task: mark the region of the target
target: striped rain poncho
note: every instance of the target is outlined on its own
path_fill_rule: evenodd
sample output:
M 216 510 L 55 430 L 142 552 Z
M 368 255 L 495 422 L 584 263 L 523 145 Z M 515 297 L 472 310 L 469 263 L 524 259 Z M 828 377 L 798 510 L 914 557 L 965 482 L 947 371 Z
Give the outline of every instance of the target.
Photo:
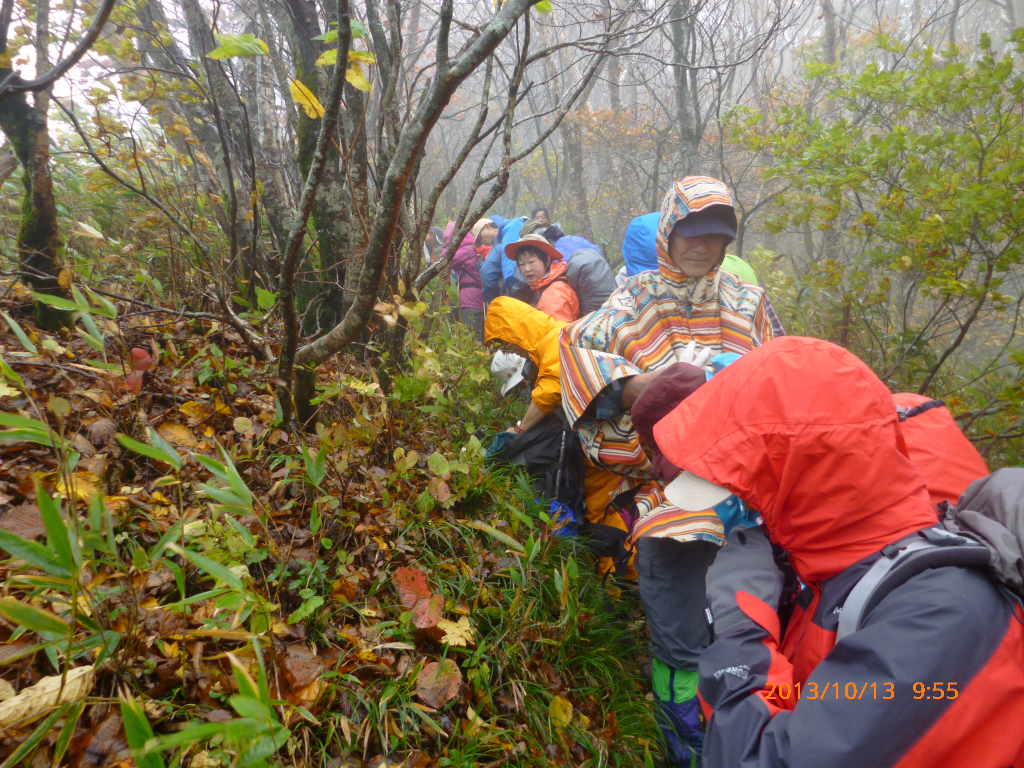
M 563 329 L 559 340 L 562 376 L 562 402 L 569 420 L 575 425 L 586 453 L 595 463 L 623 477 L 619 493 L 641 485 L 635 498 L 641 526 L 650 535 L 686 541 L 703 540 L 724 543 L 722 524 L 713 512 L 685 513 L 665 503 L 661 482 L 652 476 L 650 459 L 644 453 L 628 412 L 613 412 L 608 418 L 598 419 L 593 403 L 615 381 L 668 366 L 683 359 L 684 350 L 691 340 L 715 354 L 722 352 L 744 353 L 785 332 L 763 290 L 717 268 L 701 278 L 688 278 L 668 259 L 668 239 L 677 220 L 713 205 L 732 204 L 726 185 L 712 178 L 690 176 L 676 182 L 663 201 L 657 238 L 658 270 L 634 275 L 608 299 L 602 308 Z M 646 517 L 657 514 L 657 525 Z

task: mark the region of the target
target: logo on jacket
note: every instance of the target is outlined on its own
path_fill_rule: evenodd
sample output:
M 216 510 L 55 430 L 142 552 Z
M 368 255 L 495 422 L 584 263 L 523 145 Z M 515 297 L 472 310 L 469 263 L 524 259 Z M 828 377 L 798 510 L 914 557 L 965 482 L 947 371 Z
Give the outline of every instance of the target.
M 740 665 L 723 668 L 713 673 L 714 678 L 717 680 L 721 679 L 723 675 L 730 674 L 744 680 L 750 675 L 750 667 L 747 665 Z

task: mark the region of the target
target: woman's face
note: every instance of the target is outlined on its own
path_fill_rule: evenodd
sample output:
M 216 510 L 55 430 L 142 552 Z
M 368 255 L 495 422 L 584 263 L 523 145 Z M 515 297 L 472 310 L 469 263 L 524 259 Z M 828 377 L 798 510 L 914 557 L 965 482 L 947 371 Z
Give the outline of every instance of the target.
M 723 256 L 727 238 L 721 235 L 707 235 L 696 237 L 683 237 L 672 231 L 669 239 L 668 248 L 669 256 L 675 265 L 690 278 L 698 278 L 707 274 L 716 266 Z
M 548 268 L 546 261 L 536 250 L 528 248 L 522 248 L 517 255 L 517 262 L 525 280 L 530 284 L 542 278 L 547 274 Z

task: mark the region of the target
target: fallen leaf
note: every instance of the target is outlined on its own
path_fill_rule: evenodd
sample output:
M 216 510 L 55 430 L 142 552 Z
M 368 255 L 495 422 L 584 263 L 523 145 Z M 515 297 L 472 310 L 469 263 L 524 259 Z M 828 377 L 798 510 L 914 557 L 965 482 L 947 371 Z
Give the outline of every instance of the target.
M 189 401 L 179 406 L 179 411 L 190 419 L 199 420 L 204 419 L 213 414 L 213 404 L 196 401 Z
M 451 499 L 451 493 L 447 483 L 443 480 L 436 480 L 436 486 L 432 480 L 432 484 L 435 497 L 438 502 L 443 503 Z
M 244 433 L 250 431 L 253 427 L 253 423 L 249 418 L 243 417 L 238 417 L 234 419 L 233 424 L 234 430 L 239 433 Z
M 98 493 L 98 486 L 99 480 L 98 476 L 91 472 L 75 472 L 70 475 L 70 489 L 80 501 L 87 502 Z M 68 487 L 62 478 L 58 478 L 55 486 L 58 492 L 66 496 L 70 495 Z
M 392 583 L 395 587 L 403 604 L 409 609 L 412 615 L 414 625 L 421 629 L 436 626 L 443 616 L 443 596 L 431 592 L 425 573 L 418 568 L 400 567 L 395 572 L 392 578 Z
M 137 347 L 130 349 L 132 370 L 143 372 L 154 368 L 156 364 L 154 359 L 150 355 L 148 351 Z
M 157 428 L 157 432 L 165 439 L 169 442 L 189 448 L 194 448 L 198 445 L 198 441 L 193 435 L 191 431 L 186 425 L 170 422 L 164 422 Z
M 107 445 L 112 437 L 117 433 L 117 425 L 111 419 L 105 418 L 100 418 L 88 425 L 89 434 L 89 438 L 94 445 Z
M 568 700 L 561 696 L 554 696 L 549 705 L 549 713 L 552 723 L 556 730 L 560 731 L 565 728 L 571 723 L 573 716 L 573 706 Z
M 464 616 L 459 618 L 458 623 L 443 619 L 437 623 L 437 628 L 444 632 L 443 642 L 451 646 L 466 647 L 468 643 L 474 642 L 475 636 L 474 630 L 467 617 Z
M 431 662 L 425 665 L 417 677 L 416 682 L 417 689 L 416 693 L 424 703 L 436 709 L 457 697 L 462 686 L 462 675 L 456 663 L 450 659 L 445 659 L 440 662 Z
M 70 768 L 100 768 L 118 765 L 118 758 L 121 752 L 127 751 L 128 745 L 122 736 L 122 717 L 114 710 L 90 733 L 80 743 L 82 748 L 74 761 L 70 763 Z
M 46 533 L 39 508 L 35 504 L 25 503 L 10 510 L 0 522 L 0 527 L 25 539 L 32 540 Z
M 61 704 L 82 699 L 90 693 L 95 679 L 95 670 L 91 665 L 70 670 L 64 679 L 63 691 L 61 691 L 62 675 L 44 677 L 36 684 L 26 689 L 10 700 L 0 703 L 0 727 L 6 728 L 16 724 L 20 727 L 41 717 Z
M 318 679 L 323 672 L 323 662 L 305 646 L 301 644 L 296 644 L 288 647 L 286 652 L 279 660 L 285 676 L 290 686 L 294 689 L 305 688 Z
M 144 375 L 144 372 L 140 371 L 133 371 L 127 374 L 126 379 L 125 387 L 134 394 L 137 395 L 141 394 Z

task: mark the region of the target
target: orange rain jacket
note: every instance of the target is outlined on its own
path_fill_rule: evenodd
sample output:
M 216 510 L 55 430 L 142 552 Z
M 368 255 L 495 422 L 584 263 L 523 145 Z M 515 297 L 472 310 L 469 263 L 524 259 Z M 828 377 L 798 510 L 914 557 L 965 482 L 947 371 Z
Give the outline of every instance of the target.
M 534 306 L 539 310 L 564 323 L 574 322 L 579 316 L 579 299 L 565 275 L 567 267 L 566 262 L 562 259 L 552 260 L 548 273 L 542 278 L 529 284 L 531 289 L 541 295 Z

